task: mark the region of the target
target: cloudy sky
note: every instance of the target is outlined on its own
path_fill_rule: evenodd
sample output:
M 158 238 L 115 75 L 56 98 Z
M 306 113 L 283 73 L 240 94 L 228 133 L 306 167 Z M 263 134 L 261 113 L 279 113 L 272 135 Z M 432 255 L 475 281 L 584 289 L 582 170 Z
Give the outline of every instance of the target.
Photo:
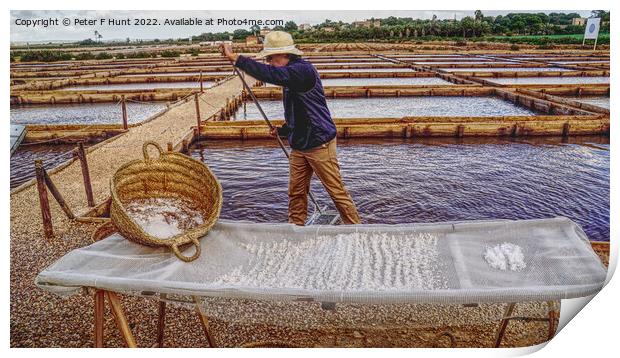
M 12 42 L 67 41 L 81 40 L 93 37 L 94 31 L 101 33 L 104 40 L 127 39 L 181 38 L 206 32 L 232 31 L 238 28 L 249 28 L 249 26 L 225 26 L 221 25 L 205 26 L 123 26 L 97 25 L 93 26 L 83 25 L 74 25 L 75 19 L 118 19 L 155 18 L 162 22 L 166 19 L 191 18 L 195 17 L 205 19 L 213 18 L 216 22 L 219 18 L 232 19 L 274 19 L 288 21 L 294 21 L 298 24 L 305 23 L 314 24 L 321 23 L 326 19 L 348 22 L 367 19 L 371 17 L 382 18 L 390 16 L 430 19 L 434 13 L 439 19 L 454 18 L 460 19 L 465 16 L 471 16 L 474 11 L 402 11 L 375 10 L 345 11 L 185 11 L 155 10 L 133 11 L 104 11 L 100 10 L 90 11 L 56 10 L 20 10 L 11 12 L 11 23 L 10 38 Z M 39 26 L 29 27 L 17 23 L 25 24 L 25 20 L 50 19 L 58 19 L 59 24 L 46 27 Z M 585 17 L 590 15 L 590 10 L 551 10 L 543 12 L 576 12 Z M 495 16 L 517 11 L 483 11 L 484 15 Z M 65 26 L 61 21 L 66 18 L 72 22 L 69 26 Z

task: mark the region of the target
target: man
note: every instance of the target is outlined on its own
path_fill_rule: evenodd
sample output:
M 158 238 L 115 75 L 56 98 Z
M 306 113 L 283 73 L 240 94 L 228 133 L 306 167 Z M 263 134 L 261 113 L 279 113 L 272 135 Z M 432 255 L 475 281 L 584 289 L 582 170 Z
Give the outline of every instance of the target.
M 304 226 L 307 215 L 307 200 L 312 174 L 315 172 L 336 205 L 344 224 L 360 224 L 360 220 L 356 207 L 342 181 L 336 153 L 336 128 L 327 106 L 322 84 L 317 71 L 313 65 L 299 57 L 303 53 L 296 48 L 290 34 L 282 31 L 272 31 L 266 35 L 263 50 L 258 54 L 257 58 L 265 58 L 269 65 L 264 64 L 232 52 L 232 48 L 228 43 L 220 46 L 223 55 L 229 58 L 234 65 L 258 80 L 283 87 L 283 100 L 285 116 L 285 126 L 272 130 L 271 135 L 287 136 L 292 150 L 290 157 L 289 200 L 289 222 Z

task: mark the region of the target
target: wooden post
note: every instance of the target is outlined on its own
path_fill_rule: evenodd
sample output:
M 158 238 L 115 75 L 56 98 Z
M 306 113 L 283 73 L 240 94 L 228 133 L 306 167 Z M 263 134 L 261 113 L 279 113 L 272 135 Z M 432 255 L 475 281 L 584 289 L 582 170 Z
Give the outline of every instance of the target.
M 70 209 L 62 196 L 60 192 L 55 185 L 44 168 L 42 168 L 43 173 L 46 184 L 53 196 L 67 216 L 67 217 L 71 219 L 75 219 L 75 216 Z
M 132 334 L 129 326 L 123 311 L 120 301 L 115 292 L 105 291 L 106 296 L 110 304 L 111 310 L 113 314 L 118 328 L 125 342 L 129 348 L 136 348 L 137 346 L 136 342 Z
M 126 106 L 125 95 L 123 95 L 122 94 L 121 99 L 122 117 L 123 129 L 127 130 L 128 129 L 127 116 L 127 110 Z
M 167 150 L 168 152 L 172 152 L 174 151 L 173 146 L 174 145 L 170 142 L 168 142 L 167 145 Z
M 570 124 L 569 122 L 565 122 L 563 125 L 562 134 L 563 137 L 568 137 L 570 133 Z
M 184 153 L 188 153 L 189 149 L 188 147 L 188 143 L 187 139 L 183 139 L 182 142 L 182 152 Z
M 462 124 L 457 126 L 457 131 L 456 135 L 458 138 L 462 138 L 464 133 L 464 128 L 466 127 Z
M 103 290 L 96 290 L 94 296 L 94 348 L 103 348 L 104 344 L 104 308 L 105 303 Z
M 37 182 L 37 186 L 41 211 L 45 237 L 50 238 L 54 236 L 53 230 L 52 221 L 48 198 L 47 193 L 47 189 L 45 183 L 45 177 L 42 160 L 35 160 L 35 169 Z
M 199 98 L 197 92 L 195 95 L 194 93 L 195 106 L 197 125 L 197 132 L 199 138 L 200 136 L 200 128 L 201 124 L 200 115 L 200 111 Z
M 200 87 L 200 92 L 202 93 L 204 92 L 203 83 L 203 76 L 202 71 L 201 69 L 199 77 Z
M 83 180 L 87 198 L 88 205 L 91 207 L 95 206 L 89 170 L 85 149 L 82 141 L 78 142 L 77 155 L 79 159 L 81 164 L 81 168 L 83 176 Z
M 413 135 L 413 125 L 409 124 L 404 128 L 404 138 L 411 138 Z

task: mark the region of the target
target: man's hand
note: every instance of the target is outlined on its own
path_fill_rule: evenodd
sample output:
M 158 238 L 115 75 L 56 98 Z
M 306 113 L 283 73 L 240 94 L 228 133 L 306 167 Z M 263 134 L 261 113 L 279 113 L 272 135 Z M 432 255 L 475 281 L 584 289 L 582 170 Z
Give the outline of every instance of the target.
M 226 43 L 222 43 L 219 47 L 221 54 L 226 57 L 233 63 L 235 63 L 239 55 L 232 52 L 232 45 Z
M 275 137 L 279 136 L 278 135 L 278 133 L 279 127 L 273 126 L 270 130 L 270 134 Z

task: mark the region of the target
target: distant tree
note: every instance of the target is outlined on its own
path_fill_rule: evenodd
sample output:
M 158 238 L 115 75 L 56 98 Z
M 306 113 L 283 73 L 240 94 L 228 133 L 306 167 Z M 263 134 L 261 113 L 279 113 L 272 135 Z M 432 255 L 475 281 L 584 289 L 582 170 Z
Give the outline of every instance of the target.
M 285 23 L 284 28 L 285 30 L 289 32 L 293 31 L 297 31 L 298 30 L 298 26 L 297 25 L 294 21 L 289 21 Z

